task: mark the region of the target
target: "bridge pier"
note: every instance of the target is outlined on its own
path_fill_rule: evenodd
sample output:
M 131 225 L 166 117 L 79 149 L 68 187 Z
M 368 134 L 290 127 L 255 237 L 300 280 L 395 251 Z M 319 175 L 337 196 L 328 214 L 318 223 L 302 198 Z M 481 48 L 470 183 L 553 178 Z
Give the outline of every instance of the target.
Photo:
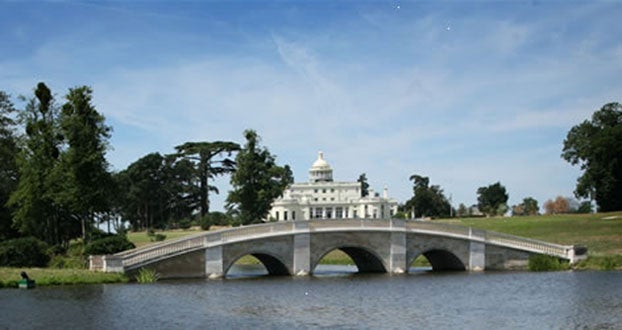
M 471 239 L 469 243 L 469 261 L 468 270 L 473 271 L 481 271 L 485 270 L 486 262 L 486 252 L 485 235 L 485 231 L 469 228 L 469 236 Z
M 296 232 L 300 231 L 302 233 L 295 233 L 293 245 L 294 245 L 293 258 L 293 271 L 294 275 L 301 276 L 307 275 L 311 272 L 310 265 L 310 238 L 309 227 L 308 222 L 294 222 L 294 231 Z
M 205 250 L 205 276 L 209 278 L 219 278 L 224 276 L 223 247 L 222 245 L 214 245 L 214 243 L 220 242 L 222 238 L 220 234 L 217 235 L 206 236 L 204 243 L 203 242 L 204 246 L 208 246 Z
M 390 224 L 392 229 L 391 235 L 390 258 L 390 272 L 395 274 L 399 274 L 403 273 L 408 272 L 407 257 L 406 252 L 407 248 L 405 228 L 405 224 L 404 220 L 398 219 L 392 219 Z

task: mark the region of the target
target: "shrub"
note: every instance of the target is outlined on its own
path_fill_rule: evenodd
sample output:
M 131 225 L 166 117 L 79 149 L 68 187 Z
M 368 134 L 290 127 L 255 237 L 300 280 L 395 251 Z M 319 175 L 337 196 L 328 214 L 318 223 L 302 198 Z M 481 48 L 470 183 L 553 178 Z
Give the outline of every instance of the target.
M 113 254 L 130 249 L 135 248 L 135 245 L 126 238 L 128 237 L 121 235 L 115 235 L 92 241 L 91 243 L 87 244 L 84 250 L 86 255 L 100 255 Z
M 138 283 L 152 283 L 156 282 L 159 278 L 159 274 L 156 273 L 155 270 L 146 268 L 141 268 L 135 278 Z
M 45 267 L 50 259 L 48 252 L 48 245 L 44 242 L 40 241 L 33 237 L 27 237 L 25 238 L 19 238 L 10 240 L 0 243 L 0 266 L 11 267 Z
M 166 235 L 158 233 L 151 236 L 150 237 L 150 241 L 153 242 L 164 241 L 166 239 Z
M 600 263 L 600 268 L 603 270 L 615 270 L 617 266 L 616 260 L 612 257 L 606 257 L 602 259 Z
M 212 222 L 209 216 L 205 216 L 200 219 L 200 226 L 202 230 L 209 230 L 212 224 Z
M 567 262 L 562 262 L 557 258 L 552 256 L 539 254 L 529 256 L 529 260 L 528 267 L 530 271 L 555 271 L 566 270 L 570 268 Z
M 187 229 L 191 228 L 192 224 L 190 219 L 181 219 L 178 224 L 180 229 Z

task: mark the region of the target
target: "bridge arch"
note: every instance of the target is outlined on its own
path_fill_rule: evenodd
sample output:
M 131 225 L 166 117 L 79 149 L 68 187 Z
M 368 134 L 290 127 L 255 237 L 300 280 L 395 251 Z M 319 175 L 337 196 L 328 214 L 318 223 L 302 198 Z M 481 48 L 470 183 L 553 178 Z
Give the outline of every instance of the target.
M 420 256 L 424 256 L 428 260 L 432 267 L 432 271 L 465 271 L 467 267 L 465 263 L 453 253 L 447 250 L 443 249 L 430 249 L 416 255 L 413 255 L 407 263 L 408 267 Z
M 252 256 L 258 260 L 264 266 L 267 271 L 269 275 L 279 276 L 292 275 L 285 262 L 284 262 L 278 257 L 266 252 L 248 252 L 231 259 L 231 260 L 224 268 L 224 275 L 226 275 L 234 264 L 243 257 L 248 255 Z
M 337 250 L 341 250 L 350 257 L 357 267 L 359 273 L 386 273 L 387 269 L 382 260 L 374 251 L 366 247 L 350 245 L 343 246 L 336 246 L 325 250 L 314 260 L 312 260 L 311 267 L 311 273 L 313 273 L 316 268 L 324 257 L 331 252 Z

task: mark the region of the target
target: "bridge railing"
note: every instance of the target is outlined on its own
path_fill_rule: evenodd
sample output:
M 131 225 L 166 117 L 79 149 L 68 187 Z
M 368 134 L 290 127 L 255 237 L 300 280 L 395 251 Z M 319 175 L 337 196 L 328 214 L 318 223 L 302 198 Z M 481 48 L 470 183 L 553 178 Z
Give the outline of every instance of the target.
M 570 258 L 570 251 L 575 248 L 572 246 L 565 246 L 532 239 L 521 237 L 511 235 L 497 232 L 487 231 L 485 235 L 487 243 L 517 248 L 525 250 L 547 254 L 566 258 Z
M 470 228 L 468 227 L 454 225 L 442 223 L 433 222 L 425 221 L 407 221 L 405 224 L 407 230 L 411 231 L 420 232 L 436 233 L 437 234 L 441 233 L 444 235 L 448 235 L 466 238 L 470 237 Z
M 187 237 L 145 248 L 132 250 L 117 254 L 116 256 L 121 257 L 124 266 L 129 266 L 142 263 L 151 260 L 160 258 L 160 257 L 202 247 L 206 236 L 212 233 L 204 234 L 196 235 L 191 237 Z
M 390 222 L 386 220 L 374 219 L 318 219 L 314 220 L 309 220 L 309 231 L 317 231 L 339 229 L 369 229 L 390 228 Z
M 287 222 L 283 222 L 269 223 L 247 226 L 227 229 L 220 232 L 221 238 L 222 243 L 234 241 L 241 239 L 246 239 L 249 237 L 259 237 L 267 235 L 272 235 L 277 233 L 292 232 L 294 227 L 294 221 L 289 221 Z

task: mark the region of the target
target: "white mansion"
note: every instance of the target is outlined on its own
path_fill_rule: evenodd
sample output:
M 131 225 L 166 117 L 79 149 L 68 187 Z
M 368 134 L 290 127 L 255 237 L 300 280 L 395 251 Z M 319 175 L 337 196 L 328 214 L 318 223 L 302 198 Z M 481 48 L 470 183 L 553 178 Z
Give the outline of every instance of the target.
M 320 151 L 318 157 L 309 171 L 309 182 L 301 183 L 294 183 L 285 190 L 282 197 L 274 201 L 267 219 L 280 221 L 307 220 L 314 218 L 322 218 L 326 219 L 337 218 L 361 218 L 390 219 L 397 211 L 397 200 L 388 197 L 387 187 L 381 196 L 370 189 L 368 196 L 361 197 L 361 182 L 333 182 L 333 171 L 329 164 L 323 159 L 323 155 Z

